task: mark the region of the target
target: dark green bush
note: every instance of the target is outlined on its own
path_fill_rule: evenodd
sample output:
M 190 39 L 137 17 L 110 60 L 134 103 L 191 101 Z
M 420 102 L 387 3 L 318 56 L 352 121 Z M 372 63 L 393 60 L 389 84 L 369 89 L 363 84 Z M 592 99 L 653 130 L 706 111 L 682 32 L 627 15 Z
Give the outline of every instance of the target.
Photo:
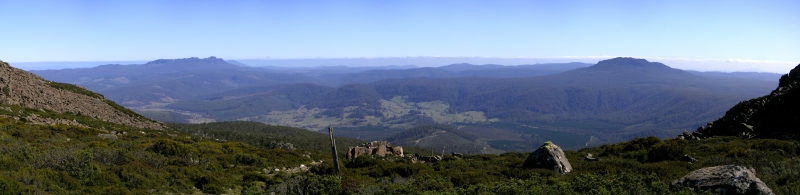
M 686 149 L 688 142 L 682 139 L 670 139 L 656 144 L 652 146 L 652 149 L 648 153 L 648 158 L 647 160 L 651 162 L 655 162 L 667 160 L 677 160 L 685 155 Z
M 261 165 L 262 163 L 262 158 L 257 155 L 251 154 L 236 154 L 235 157 L 237 163 L 245 165 Z
M 374 166 L 380 163 L 381 163 L 382 160 L 374 158 L 370 155 L 362 155 L 350 161 L 346 161 L 345 166 L 345 167 L 350 168 L 362 168 Z
M 159 139 L 151 146 L 150 146 L 149 150 L 156 153 L 167 156 L 183 156 L 187 155 L 192 152 L 192 148 L 182 143 L 176 142 L 172 140 L 168 139 Z
M 25 194 L 20 185 L 19 182 L 0 176 L 0 195 L 12 195 Z

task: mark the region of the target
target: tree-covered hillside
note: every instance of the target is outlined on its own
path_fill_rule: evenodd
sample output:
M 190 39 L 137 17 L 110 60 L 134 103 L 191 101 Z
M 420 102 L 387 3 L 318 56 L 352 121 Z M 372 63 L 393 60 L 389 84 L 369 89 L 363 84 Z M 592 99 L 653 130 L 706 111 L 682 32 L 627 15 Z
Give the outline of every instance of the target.
M 382 126 L 391 129 L 395 127 L 393 117 L 399 117 L 391 105 L 382 106 L 381 101 L 390 101 L 400 96 L 408 103 L 441 102 L 446 105 L 445 112 L 438 115 L 453 115 L 469 112 L 481 112 L 481 120 L 463 120 L 454 122 L 473 123 L 483 123 L 495 118 L 502 122 L 541 127 L 566 132 L 592 135 L 607 142 L 622 141 L 638 136 L 653 135 L 663 137 L 675 135 L 686 129 L 692 129 L 718 117 L 737 102 L 767 93 L 775 82 L 753 80 L 709 78 L 696 75 L 661 64 L 640 59 L 617 58 L 603 61 L 594 66 L 572 70 L 553 75 L 525 78 L 414 78 L 382 80 L 368 85 L 354 84 L 331 89 L 326 87 L 309 85 L 291 85 L 275 90 L 236 99 L 220 99 L 172 103 L 165 108 L 206 114 L 211 118 L 222 120 L 244 119 L 270 123 L 277 120 L 275 114 L 293 115 L 298 121 L 323 123 L 349 127 Z M 430 118 L 425 110 L 412 108 L 421 112 L 401 112 L 409 117 Z M 313 117 L 301 115 L 305 109 L 320 109 Z

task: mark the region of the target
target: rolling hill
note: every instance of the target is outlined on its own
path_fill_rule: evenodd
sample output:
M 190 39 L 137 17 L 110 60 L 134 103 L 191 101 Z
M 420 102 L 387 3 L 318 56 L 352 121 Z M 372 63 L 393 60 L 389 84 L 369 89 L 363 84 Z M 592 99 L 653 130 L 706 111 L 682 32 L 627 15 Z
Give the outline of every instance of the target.
M 492 148 L 482 140 L 475 136 L 461 131 L 451 126 L 438 124 L 432 124 L 428 125 L 422 125 L 399 132 L 385 139 L 396 145 L 411 146 L 431 149 L 435 151 L 443 151 L 470 154 L 500 153 L 500 150 Z
M 253 68 L 230 64 L 220 58 L 210 57 L 205 59 L 195 58 L 190 58 L 169 60 L 165 59 L 157 60 L 140 65 L 104 65 L 92 68 L 67 69 L 63 70 L 42 70 L 33 72 L 45 78 L 55 81 L 76 84 L 103 94 L 112 100 L 118 102 L 127 107 L 157 106 L 162 104 L 191 99 L 196 97 L 240 88 L 274 86 L 290 83 L 314 83 L 315 79 L 297 74 L 270 73 L 260 68 Z

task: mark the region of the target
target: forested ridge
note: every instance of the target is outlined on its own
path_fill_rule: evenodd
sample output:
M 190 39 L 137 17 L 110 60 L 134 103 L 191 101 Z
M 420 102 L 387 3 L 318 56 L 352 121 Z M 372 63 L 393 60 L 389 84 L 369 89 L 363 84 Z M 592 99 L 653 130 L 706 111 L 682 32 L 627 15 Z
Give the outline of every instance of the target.
M 387 79 L 368 84 L 351 84 L 336 88 L 317 86 L 312 84 L 290 85 L 275 90 L 238 99 L 222 100 L 187 101 L 170 104 L 167 108 L 208 114 L 213 118 L 228 120 L 257 115 L 266 115 L 272 111 L 293 110 L 301 107 L 325 109 L 317 117 L 325 117 L 361 119 L 367 117 L 378 117 L 382 123 L 389 121 L 384 116 L 380 101 L 402 96 L 406 102 L 423 102 L 442 101 L 448 105 L 447 113 L 474 111 L 483 112 L 487 118 L 495 118 L 504 122 L 538 126 L 543 126 L 594 135 L 599 137 L 613 133 L 614 137 L 602 138 L 606 140 L 622 140 L 648 134 L 661 136 L 672 135 L 716 119 L 737 102 L 767 93 L 775 82 L 726 78 L 708 78 L 671 68 L 663 64 L 640 59 L 617 58 L 603 61 L 594 66 L 576 69 L 552 75 L 524 78 L 491 78 L 471 77 L 449 78 L 409 78 Z M 602 126 L 619 128 L 598 128 L 582 125 L 560 125 L 577 121 L 591 121 Z M 344 112 L 348 106 L 354 110 Z

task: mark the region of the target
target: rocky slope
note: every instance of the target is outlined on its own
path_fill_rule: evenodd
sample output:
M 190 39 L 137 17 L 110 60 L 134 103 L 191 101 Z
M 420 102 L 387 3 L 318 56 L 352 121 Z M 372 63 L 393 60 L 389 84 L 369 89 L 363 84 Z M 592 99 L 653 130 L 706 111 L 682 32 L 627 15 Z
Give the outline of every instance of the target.
M 800 89 L 795 89 L 800 87 L 800 65 L 799 65 L 780 78 L 778 87 L 768 95 L 741 102 L 732 108 L 721 118 L 704 126 L 697 129 L 691 136 L 701 138 L 715 136 L 732 136 L 768 138 L 793 139 L 800 139 L 800 132 L 796 131 L 800 128 Z
M 66 84 L 56 83 L 45 80 L 38 76 L 28 72 L 12 67 L 6 62 L 0 61 L 0 104 L 9 105 L 17 105 L 37 109 L 51 110 L 60 113 L 70 113 L 88 116 L 105 121 L 139 128 L 164 129 L 163 125 L 159 123 L 138 115 L 123 108 L 106 99 L 101 95 L 89 91 L 82 88 Z M 58 120 L 50 120 L 54 123 L 59 123 Z

